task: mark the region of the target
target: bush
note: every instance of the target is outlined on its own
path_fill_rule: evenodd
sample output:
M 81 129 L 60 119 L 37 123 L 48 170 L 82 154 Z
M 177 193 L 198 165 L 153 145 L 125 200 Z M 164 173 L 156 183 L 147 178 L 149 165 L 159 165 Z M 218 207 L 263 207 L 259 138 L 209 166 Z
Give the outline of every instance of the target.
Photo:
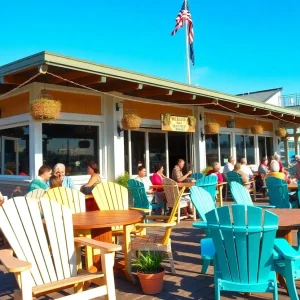
M 133 261 L 132 265 L 136 267 L 138 272 L 146 274 L 154 274 L 159 273 L 164 269 L 161 265 L 162 262 L 167 256 L 165 252 L 146 251 L 144 252 L 140 252 L 139 257 L 133 260 Z
M 128 172 L 126 172 L 122 175 L 118 176 L 116 180 L 114 181 L 117 183 L 127 188 L 128 188 L 128 181 L 130 178 L 130 176 Z

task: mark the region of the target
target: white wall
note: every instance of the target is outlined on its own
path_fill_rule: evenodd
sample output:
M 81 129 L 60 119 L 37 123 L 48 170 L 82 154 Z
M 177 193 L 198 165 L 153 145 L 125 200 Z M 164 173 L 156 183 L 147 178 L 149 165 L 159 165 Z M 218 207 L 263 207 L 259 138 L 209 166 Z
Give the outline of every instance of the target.
M 265 102 L 265 103 L 274 105 L 281 106 L 281 91 L 278 91 L 278 92 Z

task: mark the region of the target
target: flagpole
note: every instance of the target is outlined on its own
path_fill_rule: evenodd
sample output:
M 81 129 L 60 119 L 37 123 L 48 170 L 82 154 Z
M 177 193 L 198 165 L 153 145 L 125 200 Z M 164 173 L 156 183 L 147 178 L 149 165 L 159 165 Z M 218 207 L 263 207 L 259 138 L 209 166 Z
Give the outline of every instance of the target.
M 191 78 L 190 69 L 190 65 L 189 48 L 189 36 L 188 23 L 186 20 L 185 24 L 186 34 L 186 54 L 187 68 L 187 72 L 188 84 L 191 84 Z M 185 6 L 186 4 L 186 0 L 185 1 Z

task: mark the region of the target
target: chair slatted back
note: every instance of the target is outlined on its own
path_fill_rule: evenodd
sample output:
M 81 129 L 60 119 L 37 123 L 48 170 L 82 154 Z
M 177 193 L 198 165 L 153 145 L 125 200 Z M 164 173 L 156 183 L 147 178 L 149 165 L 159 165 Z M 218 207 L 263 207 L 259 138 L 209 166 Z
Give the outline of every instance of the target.
M 195 185 L 201 187 L 207 191 L 210 195 L 214 203 L 216 204 L 216 197 L 215 199 L 216 194 L 216 190 L 218 182 L 218 177 L 214 174 L 211 175 L 202 177 L 202 178 L 197 180 Z
M 85 196 L 83 193 L 78 190 L 72 189 L 65 187 L 55 187 L 57 188 L 50 189 L 44 194 L 43 198 L 52 200 L 56 200 L 59 203 L 66 206 L 71 209 L 72 213 L 77 213 L 84 212 L 86 211 Z
M 46 191 L 43 189 L 39 188 L 27 193 L 25 196 L 28 200 L 30 198 L 34 199 L 38 199 L 37 200 L 42 197 L 44 196 L 42 195 L 44 195 Z
M 230 171 L 226 173 L 226 178 L 228 182 L 228 183 L 233 182 L 237 182 L 241 184 L 242 185 L 243 185 L 243 181 L 242 176 L 238 173 L 234 171 Z
M 250 195 L 248 189 L 243 186 L 237 182 L 231 182 L 230 184 L 230 188 L 232 196 L 236 204 L 241 204 L 253 206 L 253 203 Z
M 151 205 L 150 205 L 146 192 L 145 187 L 143 183 L 137 180 L 133 179 L 129 179 L 128 182 L 128 187 L 132 195 L 135 209 L 136 208 L 142 208 L 149 209 Z
M 170 207 L 174 207 L 176 199 L 178 198 L 179 191 L 177 182 L 169 178 L 163 178 L 162 181 L 162 183 L 165 194 L 167 201 L 167 206 Z
M 277 208 L 290 208 L 292 207 L 289 201 L 288 186 L 285 180 L 273 177 L 270 177 L 266 178 L 266 183 L 268 190 L 269 201 L 270 205 L 274 205 Z
M 211 211 L 206 214 L 207 223 L 209 232 L 215 246 L 217 262 L 223 279 L 237 283 L 246 283 L 253 284 L 269 282 L 270 277 L 270 272 L 273 271 L 273 258 L 272 253 L 277 230 L 279 217 L 268 211 L 264 211 L 260 208 L 253 206 L 248 206 L 237 204 L 230 206 L 224 206 Z
M 215 209 L 215 203 L 212 199 L 210 194 L 204 188 L 197 186 L 192 186 L 190 189 L 191 200 L 194 206 L 202 221 L 206 222 L 206 219 L 205 214 L 210 211 Z
M 190 177 L 196 180 L 201 179 L 204 175 L 203 174 L 198 172 L 199 173 L 194 173 L 190 175 Z
M 172 223 L 176 221 L 177 220 L 176 213 L 177 213 L 179 204 L 182 196 L 185 190 L 185 187 L 183 187 L 179 192 L 176 199 L 175 199 L 173 208 L 169 217 L 167 221 L 167 223 Z M 171 234 L 172 228 L 173 227 L 168 227 L 170 228 L 166 228 L 166 230 L 162 239 L 162 244 L 167 244 L 169 240 Z
M 31 274 L 31 282 L 32 286 L 37 286 L 76 276 L 77 272 L 74 244 L 74 237 L 72 219 L 72 213 L 70 209 L 61 205 L 55 201 L 41 198 L 40 203 L 44 213 L 45 227 L 43 224 L 39 208 L 38 202 L 30 199 L 27 200 L 23 197 L 17 197 L 5 202 L 0 209 L 0 227 L 10 244 L 14 252 L 19 259 L 32 263 Z

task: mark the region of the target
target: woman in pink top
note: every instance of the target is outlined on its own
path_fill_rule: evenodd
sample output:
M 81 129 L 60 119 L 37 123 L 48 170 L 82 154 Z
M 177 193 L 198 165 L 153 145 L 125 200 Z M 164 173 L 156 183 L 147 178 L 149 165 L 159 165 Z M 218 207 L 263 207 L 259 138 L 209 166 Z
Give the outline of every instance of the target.
M 163 175 L 164 168 L 162 164 L 156 164 L 154 167 L 154 174 L 152 176 L 151 181 L 153 185 L 162 185 L 162 179 L 167 177 Z M 160 192 L 163 191 L 162 187 L 155 190 Z
M 220 167 L 221 167 L 219 162 L 214 162 L 213 165 L 213 169 L 208 172 L 207 175 L 208 176 L 212 174 L 216 174 L 218 178 L 218 183 L 222 183 L 223 181 L 223 177 L 221 173 L 220 172 Z

